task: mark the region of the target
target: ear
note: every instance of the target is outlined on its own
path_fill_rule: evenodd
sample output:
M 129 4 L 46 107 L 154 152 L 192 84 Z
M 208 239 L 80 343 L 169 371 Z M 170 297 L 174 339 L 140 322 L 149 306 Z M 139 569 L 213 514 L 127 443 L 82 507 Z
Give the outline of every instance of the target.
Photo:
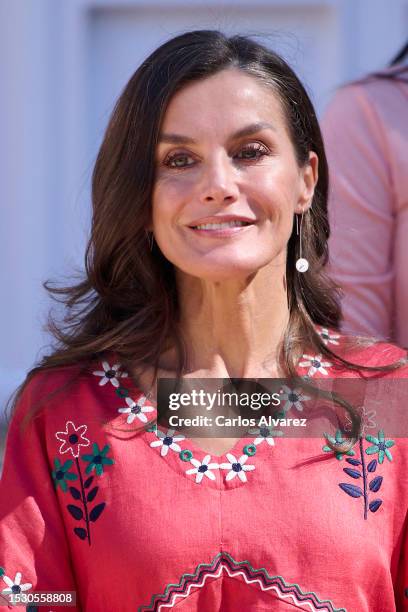
M 308 160 L 300 170 L 301 175 L 300 178 L 300 194 L 298 202 L 295 209 L 295 214 L 300 214 L 307 211 L 310 208 L 312 201 L 316 184 L 318 179 L 318 159 L 317 155 L 314 151 L 310 151 Z

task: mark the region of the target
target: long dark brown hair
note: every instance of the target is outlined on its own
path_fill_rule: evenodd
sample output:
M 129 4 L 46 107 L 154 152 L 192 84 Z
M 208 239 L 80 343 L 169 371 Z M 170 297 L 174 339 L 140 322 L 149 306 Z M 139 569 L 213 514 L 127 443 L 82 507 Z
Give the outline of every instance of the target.
M 166 42 L 154 51 L 136 70 L 117 101 L 98 154 L 92 177 L 92 227 L 85 258 L 85 275 L 79 283 L 65 287 L 57 287 L 48 281 L 43 285 L 54 297 L 65 305 L 65 318 L 58 324 L 51 316 L 47 327 L 56 341 L 50 354 L 43 357 L 31 371 L 17 393 L 16 402 L 25 384 L 38 372 L 75 364 L 84 370 L 93 362 L 114 351 L 126 369 L 153 366 L 157 378 L 160 355 L 172 345 L 178 354 L 177 378 L 182 376 L 186 361 L 186 350 L 179 327 L 179 306 L 174 267 L 162 254 L 155 242 L 151 251 L 146 230 L 151 218 L 151 201 L 155 175 L 155 152 L 164 115 L 172 97 L 185 86 L 230 68 L 237 68 L 268 86 L 280 98 L 299 166 L 307 163 L 310 151 L 316 152 L 319 160 L 319 174 L 312 204 L 303 221 L 302 234 L 303 256 L 309 260 L 309 272 L 298 274 L 294 265 L 299 255 L 299 241 L 294 230 L 289 241 L 287 253 L 287 287 L 290 318 L 281 347 L 279 362 L 289 377 L 296 378 L 296 364 L 306 345 L 338 364 L 358 371 L 379 369 L 350 362 L 329 349 L 316 330 L 316 324 L 338 330 L 341 318 L 338 289 L 323 271 L 328 259 L 329 226 L 327 213 L 328 169 L 321 133 L 313 106 L 303 86 L 293 71 L 279 55 L 251 38 L 239 35 L 229 37 L 216 30 L 198 30 L 184 33 Z M 400 366 L 399 362 L 381 369 L 388 370 Z

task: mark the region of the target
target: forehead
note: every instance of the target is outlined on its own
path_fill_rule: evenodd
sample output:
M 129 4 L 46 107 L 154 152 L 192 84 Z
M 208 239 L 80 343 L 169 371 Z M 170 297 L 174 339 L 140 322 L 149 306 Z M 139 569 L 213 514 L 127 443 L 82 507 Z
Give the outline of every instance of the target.
M 277 130 L 285 131 L 285 118 L 282 104 L 277 94 L 269 87 L 258 79 L 238 69 L 226 69 L 216 74 L 196 82 L 190 83 L 174 95 L 170 101 L 165 113 L 162 126 L 162 131 L 174 131 L 178 130 L 207 134 L 210 126 L 212 133 L 229 133 L 233 128 L 239 128 L 243 123 L 248 124 L 258 122 L 271 122 Z

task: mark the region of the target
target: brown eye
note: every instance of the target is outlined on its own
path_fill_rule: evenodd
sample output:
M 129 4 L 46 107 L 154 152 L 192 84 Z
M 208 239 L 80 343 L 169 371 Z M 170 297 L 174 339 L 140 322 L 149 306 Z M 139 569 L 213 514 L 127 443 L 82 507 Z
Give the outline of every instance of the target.
M 269 154 L 268 150 L 264 146 L 259 143 L 252 143 L 254 144 L 247 145 L 240 150 L 240 153 L 244 153 L 243 157 L 236 156 L 239 160 L 252 161 L 257 161 L 265 155 Z M 185 153 L 175 153 L 168 156 L 163 163 L 164 166 L 173 169 L 184 169 L 194 165 L 194 162 L 189 164 L 185 163 L 188 158 L 192 157 Z
M 189 155 L 181 153 L 176 153 L 167 157 L 163 164 L 168 167 L 177 169 L 178 168 L 184 168 L 189 166 L 193 164 L 184 165 L 183 163 L 183 159 L 184 161 L 190 157 Z M 177 163 L 181 160 L 181 164 Z
M 254 143 L 254 144 L 246 146 L 240 151 L 246 154 L 240 159 L 245 159 L 250 161 L 259 159 L 263 156 L 268 154 L 267 149 L 258 143 Z

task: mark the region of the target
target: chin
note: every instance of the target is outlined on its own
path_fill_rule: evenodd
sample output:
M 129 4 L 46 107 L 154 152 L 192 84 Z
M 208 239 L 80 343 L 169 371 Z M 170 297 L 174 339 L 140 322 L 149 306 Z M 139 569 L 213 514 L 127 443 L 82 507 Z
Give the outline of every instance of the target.
M 255 274 L 260 268 L 246 265 L 245 266 L 229 265 L 230 266 L 221 265 L 217 266 L 213 264 L 212 266 L 180 267 L 181 271 L 189 275 L 203 280 L 216 282 L 239 280 L 243 281 L 249 278 L 248 277 Z

